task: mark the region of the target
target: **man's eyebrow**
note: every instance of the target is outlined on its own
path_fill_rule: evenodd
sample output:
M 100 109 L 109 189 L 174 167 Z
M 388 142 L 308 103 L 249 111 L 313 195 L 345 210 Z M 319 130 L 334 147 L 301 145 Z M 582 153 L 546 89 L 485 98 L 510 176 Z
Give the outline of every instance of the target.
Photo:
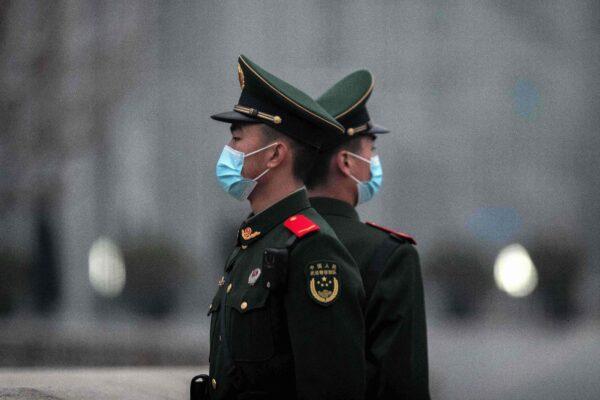
M 244 132 L 243 131 L 244 123 L 237 122 L 233 122 L 230 126 L 230 130 L 233 134 L 234 131 L 238 131 L 240 133 Z

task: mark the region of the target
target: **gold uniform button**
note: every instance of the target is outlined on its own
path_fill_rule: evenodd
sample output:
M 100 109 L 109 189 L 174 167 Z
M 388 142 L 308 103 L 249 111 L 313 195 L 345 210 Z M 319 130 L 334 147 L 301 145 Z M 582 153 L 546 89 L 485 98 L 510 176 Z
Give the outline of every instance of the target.
M 245 302 L 242 302 L 240 307 L 241 307 L 242 310 L 244 310 L 248 307 L 248 303 L 244 301 Z
M 228 294 L 231 290 L 232 288 L 232 283 L 231 283 L 227 286 L 227 290 L 226 290 Z
M 215 389 L 216 389 L 217 385 L 217 381 L 213 378 L 211 382 L 212 388 Z

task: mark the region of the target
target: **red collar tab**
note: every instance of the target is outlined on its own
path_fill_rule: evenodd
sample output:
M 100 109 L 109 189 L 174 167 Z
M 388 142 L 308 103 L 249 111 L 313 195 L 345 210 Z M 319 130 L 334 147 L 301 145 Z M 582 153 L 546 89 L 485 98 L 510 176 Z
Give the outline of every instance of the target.
M 376 224 L 372 222 L 366 222 L 366 224 L 383 231 L 405 240 L 414 245 L 416 245 L 416 243 L 415 239 L 411 236 L 407 234 L 402 232 L 398 232 L 382 226 Z
M 292 232 L 296 237 L 300 238 L 312 232 L 321 230 L 319 226 L 311 220 L 305 216 L 301 214 L 296 215 L 292 216 L 285 220 L 284 226 Z

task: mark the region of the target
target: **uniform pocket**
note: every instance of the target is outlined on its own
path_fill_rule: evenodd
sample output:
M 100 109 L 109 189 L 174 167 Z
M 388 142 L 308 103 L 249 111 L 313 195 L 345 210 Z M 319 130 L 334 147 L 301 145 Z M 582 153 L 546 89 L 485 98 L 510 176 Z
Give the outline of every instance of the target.
M 274 354 L 274 348 L 273 335 L 269 305 L 269 297 L 270 293 L 268 289 L 258 286 L 250 286 L 246 290 L 227 297 L 227 307 L 231 309 L 230 316 L 231 320 L 229 334 L 232 356 L 235 361 L 264 361 L 270 359 Z

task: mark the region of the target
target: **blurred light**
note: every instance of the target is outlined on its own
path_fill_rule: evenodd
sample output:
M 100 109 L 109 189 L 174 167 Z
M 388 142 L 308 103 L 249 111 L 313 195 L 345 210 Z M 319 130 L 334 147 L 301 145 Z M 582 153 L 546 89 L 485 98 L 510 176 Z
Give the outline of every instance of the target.
M 511 296 L 516 297 L 524 297 L 530 294 L 536 288 L 538 281 L 538 277 L 536 269 L 526 249 L 519 244 L 513 244 L 504 248 L 497 257 L 494 267 L 494 276 L 497 286 Z
M 92 244 L 89 254 L 89 279 L 92 286 L 99 294 L 105 297 L 116 297 L 121 293 L 125 285 L 126 277 L 125 267 L 122 255 L 117 245 L 109 239 L 104 237 L 100 237 Z

